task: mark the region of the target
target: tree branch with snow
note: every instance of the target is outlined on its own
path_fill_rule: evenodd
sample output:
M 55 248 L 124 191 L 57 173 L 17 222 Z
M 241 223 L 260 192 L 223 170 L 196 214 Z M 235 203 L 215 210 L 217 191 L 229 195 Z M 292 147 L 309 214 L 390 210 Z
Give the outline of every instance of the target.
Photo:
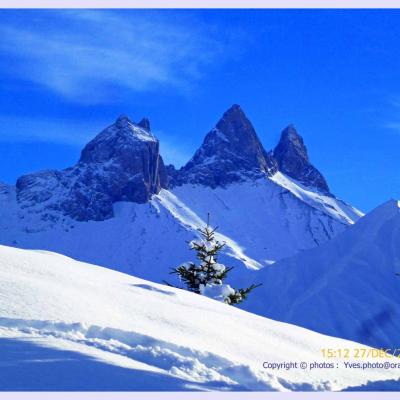
M 226 244 L 215 239 L 215 233 L 217 228 L 211 228 L 209 224 L 209 216 L 206 227 L 199 229 L 201 237 L 190 242 L 190 248 L 196 252 L 196 257 L 199 261 L 199 265 L 193 262 L 189 262 L 172 269 L 172 274 L 177 274 L 188 290 L 232 305 L 244 301 L 252 290 L 260 285 L 254 284 L 247 288 L 241 289 L 234 289 L 229 284 L 225 284 L 224 281 L 227 277 L 229 272 L 234 268 L 228 267 L 218 262 L 218 255 Z

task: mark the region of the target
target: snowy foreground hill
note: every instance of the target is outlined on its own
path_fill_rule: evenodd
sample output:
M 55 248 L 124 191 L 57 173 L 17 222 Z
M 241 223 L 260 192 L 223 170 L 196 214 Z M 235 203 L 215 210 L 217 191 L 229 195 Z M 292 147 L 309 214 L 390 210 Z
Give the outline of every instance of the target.
M 256 295 L 250 297 L 243 307 L 255 313 L 309 328 L 323 333 L 346 338 L 378 347 L 395 348 L 400 347 L 400 269 L 400 201 L 390 200 L 369 213 L 344 232 L 323 245 L 277 263 L 270 267 L 255 273 L 254 280 L 263 283 Z
M 379 388 L 387 381 L 392 385 L 400 376 L 400 368 L 387 370 L 367 369 L 346 369 L 341 365 L 332 369 L 314 369 L 268 370 L 263 368 L 263 362 L 327 362 L 321 355 L 321 348 L 361 348 L 359 344 L 323 335 L 301 328 L 261 317 L 192 293 L 164 286 L 100 267 L 79 262 L 58 254 L 40 251 L 23 250 L 0 246 L 0 390 L 278 390 L 340 390 L 354 386 L 366 388 L 367 383 Z M 399 361 L 390 361 L 398 365 Z

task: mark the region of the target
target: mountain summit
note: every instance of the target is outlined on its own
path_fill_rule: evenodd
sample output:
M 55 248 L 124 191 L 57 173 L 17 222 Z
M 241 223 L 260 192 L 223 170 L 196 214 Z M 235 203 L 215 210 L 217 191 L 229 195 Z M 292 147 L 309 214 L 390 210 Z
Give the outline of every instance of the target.
M 46 210 L 46 218 L 52 219 L 53 212 L 61 211 L 65 215 L 80 221 L 95 220 L 103 220 L 113 216 L 113 203 L 120 201 L 129 201 L 139 203 L 146 203 L 153 194 L 157 194 L 161 188 L 166 186 L 166 173 L 163 161 L 159 153 L 159 142 L 149 131 L 149 122 L 144 127 L 134 123 L 126 116 L 120 116 L 115 122 L 100 133 L 83 148 L 79 162 L 74 166 L 62 171 L 44 171 L 23 176 L 18 179 L 16 187 L 18 200 L 24 208 L 36 209 L 42 207 Z
M 257 135 L 253 126 L 239 105 L 235 104 L 226 111 L 213 129 L 206 135 L 202 144 L 188 163 L 178 171 L 172 166 L 165 167 L 159 150 L 159 140 L 151 133 L 149 120 L 145 117 L 138 123 L 133 122 L 128 116 L 122 115 L 112 124 L 103 130 L 83 148 L 78 164 L 61 171 L 47 170 L 23 176 L 16 181 L 16 196 L 20 207 L 30 213 L 40 215 L 42 220 L 55 221 L 66 216 L 79 221 L 102 221 L 114 216 L 113 204 L 123 201 L 135 203 L 146 203 L 163 188 L 181 187 L 187 184 L 204 186 L 214 189 L 221 187 L 226 188 L 231 184 L 259 179 L 272 180 L 289 191 L 292 184 L 290 177 L 312 190 L 331 197 L 328 186 L 322 175 L 310 162 L 303 140 L 292 125 L 283 130 L 279 144 L 272 153 L 265 150 Z M 335 209 L 342 216 L 341 206 Z
M 214 188 L 249 178 L 274 174 L 277 166 L 271 155 L 265 151 L 252 125 L 239 105 L 232 105 L 223 115 L 216 125 L 206 136 L 201 146 L 196 152 L 191 160 L 178 172 L 176 181 L 177 185 L 187 183 L 200 184 Z
M 306 186 L 312 188 L 314 188 L 324 193 L 329 194 L 329 188 L 323 176 L 310 162 L 307 150 L 302 138 L 293 125 L 290 125 L 282 131 L 280 141 L 273 151 L 273 155 L 278 164 L 279 170 L 285 174 L 295 179 Z
M 126 164 L 126 161 L 131 162 L 132 154 L 135 150 L 139 150 L 143 145 L 158 148 L 158 140 L 152 135 L 148 129 L 132 122 L 127 116 L 121 115 L 113 124 L 105 129 L 84 147 L 81 154 L 80 162 L 108 162 L 112 160 Z M 149 127 L 148 119 L 146 127 Z M 143 124 L 144 119 L 140 122 Z M 129 165 L 124 165 L 129 168 Z

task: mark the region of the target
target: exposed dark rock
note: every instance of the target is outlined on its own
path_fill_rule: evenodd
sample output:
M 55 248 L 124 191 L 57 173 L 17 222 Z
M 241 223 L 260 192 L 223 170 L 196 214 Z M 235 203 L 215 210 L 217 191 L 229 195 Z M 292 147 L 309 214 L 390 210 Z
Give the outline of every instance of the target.
M 133 123 L 127 116 L 122 115 L 110 126 L 104 130 L 85 146 L 76 165 L 62 171 L 44 171 L 19 177 L 16 186 L 16 194 L 21 207 L 50 220 L 56 219 L 63 215 L 80 221 L 95 220 L 104 220 L 113 216 L 113 203 L 120 201 L 145 203 L 162 188 L 190 183 L 212 187 L 225 186 L 231 183 L 271 176 L 279 170 L 307 186 L 329 194 L 329 189 L 324 178 L 317 169 L 310 164 L 305 145 L 293 126 L 289 126 L 282 133 L 281 139 L 273 153 L 265 151 L 251 123 L 238 105 L 233 105 L 223 116 L 216 126 L 206 136 L 202 145 L 187 164 L 178 171 L 171 165 L 165 167 L 159 152 L 159 141 L 151 134 L 149 121 L 145 118 L 138 124 Z
M 176 169 L 174 165 L 170 164 L 165 166 L 165 170 L 167 175 L 167 187 L 171 187 L 174 186 L 177 180 L 179 174 L 179 170 Z
M 324 193 L 329 193 L 329 188 L 322 174 L 310 163 L 306 147 L 301 136 L 298 133 L 293 125 L 290 125 L 283 130 L 278 144 L 273 151 L 273 155 L 277 162 L 281 172 L 295 179 L 308 187 L 316 189 Z
M 12 190 L 13 186 L 6 184 L 2 182 L 0 182 L 0 194 L 7 194 Z
M 207 134 L 202 145 L 196 152 L 191 160 L 175 174 L 173 181 L 176 185 L 188 183 L 205 185 L 213 188 L 246 179 L 272 175 L 276 172 L 277 166 L 271 154 L 265 151 L 251 123 L 238 105 L 233 105 L 223 116 L 214 129 Z
M 151 131 L 150 122 L 148 118 L 143 118 L 138 124 L 138 126 L 143 128 L 144 129 L 149 132 Z
M 130 201 L 138 203 L 145 203 L 163 187 L 167 185 L 167 176 L 163 161 L 159 153 L 159 142 L 150 132 L 130 121 L 128 117 L 120 116 L 115 123 L 104 130 L 85 146 L 81 154 L 80 160 L 75 166 L 62 171 L 44 171 L 24 176 L 17 180 L 17 197 L 22 207 L 31 207 L 33 212 L 38 207 L 44 207 L 49 210 L 59 210 L 64 214 L 78 220 L 103 220 L 113 216 L 113 203 L 120 201 Z

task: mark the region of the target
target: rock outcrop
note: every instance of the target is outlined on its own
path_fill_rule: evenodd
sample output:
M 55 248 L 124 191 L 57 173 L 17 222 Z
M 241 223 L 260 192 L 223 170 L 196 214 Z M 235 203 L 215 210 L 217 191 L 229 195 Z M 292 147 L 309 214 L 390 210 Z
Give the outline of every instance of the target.
M 285 174 L 293 178 L 306 186 L 329 195 L 329 188 L 325 179 L 321 173 L 310 163 L 307 150 L 302 138 L 298 133 L 293 125 L 290 125 L 283 130 L 278 144 L 273 151 L 273 155 L 278 164 L 279 170 Z
M 80 221 L 95 220 L 103 220 L 113 216 L 113 203 L 120 201 L 130 201 L 140 203 L 145 203 L 167 183 L 167 176 L 163 161 L 159 153 L 159 141 L 149 132 L 150 126 L 148 120 L 142 120 L 141 125 L 133 123 L 127 116 L 121 116 L 114 123 L 99 134 L 83 148 L 79 162 L 74 166 L 62 171 L 44 171 L 20 177 L 17 182 L 17 198 L 23 208 L 41 209 L 46 208 L 48 217 L 55 211 L 60 211 L 65 215 Z
M 206 136 L 202 145 L 196 152 L 191 160 L 175 174 L 172 181 L 174 185 L 181 185 L 187 183 L 200 184 L 214 188 L 247 179 L 273 175 L 277 169 L 277 165 L 271 154 L 265 151 L 251 123 L 242 110 L 239 105 L 233 105 L 223 116 L 217 124 Z

